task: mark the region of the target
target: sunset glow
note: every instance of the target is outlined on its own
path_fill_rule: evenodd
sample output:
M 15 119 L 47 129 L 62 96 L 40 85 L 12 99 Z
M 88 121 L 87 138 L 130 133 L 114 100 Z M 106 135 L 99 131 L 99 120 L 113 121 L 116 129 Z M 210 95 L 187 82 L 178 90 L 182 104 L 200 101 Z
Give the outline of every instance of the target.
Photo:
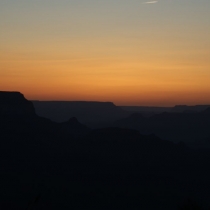
M 0 90 L 13 90 L 22 92 L 27 99 L 40 100 L 67 100 L 112 101 L 117 105 L 139 105 L 162 106 L 172 106 L 176 104 L 210 104 L 210 0 L 162 0 L 155 4 L 143 4 L 144 0 L 109 0 L 105 1 L 91 0 L 84 1 L 80 0 L 39 0 L 35 1 L 21 0 L 17 1 L 9 0 L 1 0 L 0 5 Z

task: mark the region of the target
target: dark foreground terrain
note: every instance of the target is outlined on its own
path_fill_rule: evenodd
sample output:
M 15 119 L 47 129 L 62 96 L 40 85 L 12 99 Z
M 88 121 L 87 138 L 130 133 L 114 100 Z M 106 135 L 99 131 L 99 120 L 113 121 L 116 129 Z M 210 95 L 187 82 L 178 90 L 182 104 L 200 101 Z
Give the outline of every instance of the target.
M 15 92 L 0 92 L 0 165 L 1 169 L 0 176 L 0 209 L 16 210 L 29 209 L 49 210 L 82 209 L 139 209 L 143 210 L 196 209 L 210 209 L 210 151 L 207 147 L 198 149 L 188 147 L 184 142 L 175 143 L 161 139 L 153 134 L 143 135 L 138 131 L 125 127 L 128 119 L 116 121 L 115 127 L 106 127 L 98 129 L 91 129 L 78 122 L 76 118 L 71 118 L 65 122 L 59 123 L 37 116 L 32 102 L 27 101 L 22 94 Z M 208 122 L 208 110 L 202 112 Z M 170 122 L 168 114 L 166 119 Z M 159 120 L 156 116 L 155 122 Z

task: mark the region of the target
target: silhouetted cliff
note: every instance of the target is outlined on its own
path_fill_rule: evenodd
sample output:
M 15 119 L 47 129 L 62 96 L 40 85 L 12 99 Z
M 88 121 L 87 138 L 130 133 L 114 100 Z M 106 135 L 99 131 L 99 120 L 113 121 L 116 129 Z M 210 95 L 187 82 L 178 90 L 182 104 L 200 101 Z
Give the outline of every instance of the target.
M 79 135 L 80 136 L 85 134 L 89 129 L 85 126 L 78 122 L 76 118 L 70 119 L 68 118 L 67 122 L 59 124 L 60 123 L 53 122 L 49 119 L 37 116 L 32 102 L 27 100 L 21 93 L 17 92 L 0 91 L 0 124 L 2 133 L 5 133 L 11 135 L 21 135 L 25 134 L 30 135 L 38 135 L 51 136 L 59 134 L 64 136 L 72 134 L 71 135 L 75 136 Z
M 35 116 L 35 110 L 33 106 L 32 102 L 29 101 L 25 99 L 24 95 L 18 92 L 12 92 L 0 91 L 0 115 L 13 116 L 17 116 L 26 117 Z
M 98 209 L 130 209 L 139 209 L 176 210 L 179 204 L 189 197 L 196 201 L 202 201 L 207 210 L 210 205 L 209 194 L 210 184 L 209 175 L 210 154 L 208 149 L 192 150 L 183 143 L 177 144 L 158 138 L 155 134 L 143 135 L 138 131 L 130 129 L 111 127 L 92 130 L 83 125 L 75 118 L 71 118 L 62 123 L 57 123 L 36 115 L 31 107 L 22 96 L 17 103 L 12 92 L 3 93 L 4 97 L 0 95 L 0 100 L 3 104 L 3 98 L 12 98 L 12 100 L 4 100 L 4 111 L 0 115 L 0 164 L 1 168 L 0 191 L 0 209 L 7 209 L 11 210 L 24 209 L 54 210 L 61 209 Z M 150 118 L 146 118 L 139 114 L 133 114 L 129 119 L 128 124 L 139 125 L 144 132 L 147 125 L 157 125 L 160 133 L 171 132 L 170 125 L 176 126 L 173 131 L 179 132 L 180 127 L 175 128 L 178 123 L 183 127 L 183 135 L 186 128 L 186 121 L 189 128 L 204 127 L 204 122 L 199 125 L 200 121 L 197 114 L 189 115 L 172 113 L 164 113 Z M 208 126 L 209 116 L 200 114 L 203 118 Z M 153 121 L 153 124 L 149 124 L 148 119 Z M 31 113 L 34 117 L 26 117 Z M 16 108 L 15 104 L 19 104 Z M 13 107 L 8 109 L 5 107 Z

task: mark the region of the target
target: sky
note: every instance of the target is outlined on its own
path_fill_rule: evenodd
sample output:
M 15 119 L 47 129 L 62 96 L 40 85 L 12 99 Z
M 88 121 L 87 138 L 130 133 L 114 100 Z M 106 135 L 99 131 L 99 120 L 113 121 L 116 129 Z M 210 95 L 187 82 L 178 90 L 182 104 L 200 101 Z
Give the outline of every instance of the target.
M 160 0 L 156 1 L 138 0 L 0 0 L 0 90 L 7 91 L 21 91 L 28 100 L 62 100 L 113 101 L 116 105 L 171 106 L 178 104 L 210 104 L 210 0 Z

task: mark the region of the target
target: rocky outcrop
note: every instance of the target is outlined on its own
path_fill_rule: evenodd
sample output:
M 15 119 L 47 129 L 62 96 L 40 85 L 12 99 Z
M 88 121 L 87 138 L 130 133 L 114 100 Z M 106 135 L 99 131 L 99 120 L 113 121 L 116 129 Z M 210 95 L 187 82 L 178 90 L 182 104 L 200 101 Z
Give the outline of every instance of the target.
M 24 95 L 18 92 L 14 92 L 0 91 L 0 114 L 1 116 L 22 117 L 28 117 L 35 116 L 35 110 L 33 106 L 32 102 L 29 101 L 25 99 Z
M 76 118 L 69 119 L 67 122 L 61 123 L 52 122 L 50 119 L 39 117 L 36 113 L 32 102 L 28 101 L 24 96 L 24 95 L 18 92 L 6 92 L 0 91 L 0 134 L 7 134 L 5 135 L 12 134 L 17 137 L 22 135 L 33 136 L 43 136 L 49 138 L 53 141 L 56 136 L 66 136 L 66 138 L 73 137 L 79 137 L 89 132 L 89 129 L 85 126 L 78 122 Z

